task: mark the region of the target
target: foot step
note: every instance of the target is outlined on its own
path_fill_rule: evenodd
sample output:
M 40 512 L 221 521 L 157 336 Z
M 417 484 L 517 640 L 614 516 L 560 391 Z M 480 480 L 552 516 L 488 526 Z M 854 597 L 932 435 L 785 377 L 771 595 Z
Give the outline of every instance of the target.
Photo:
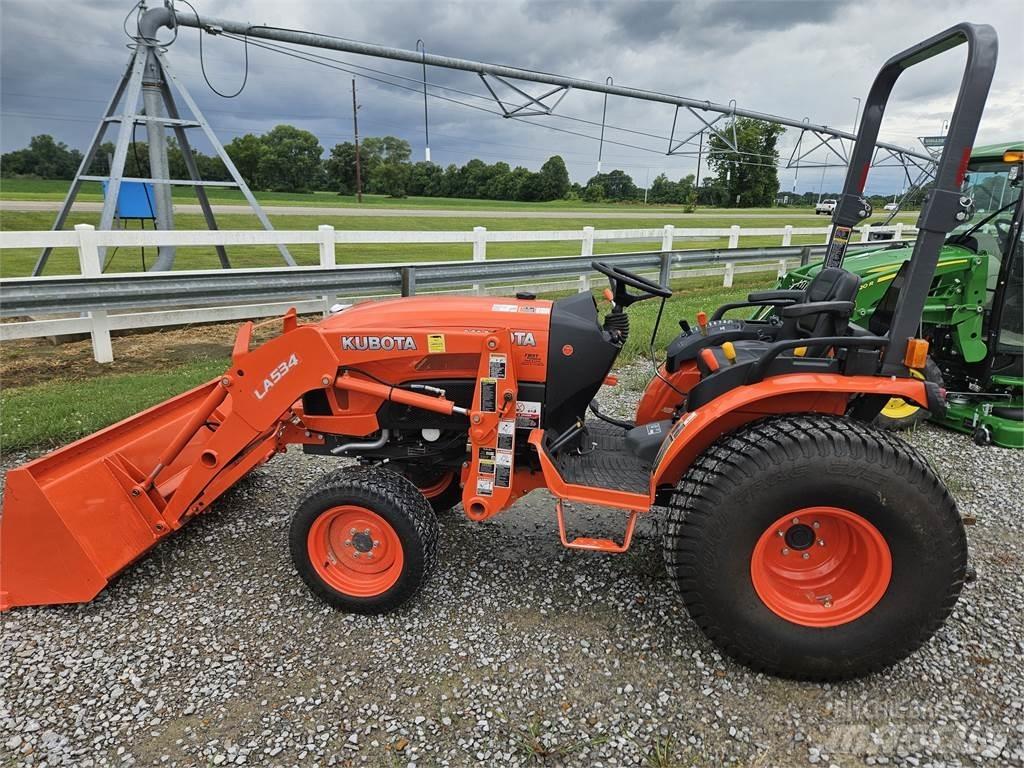
M 556 509 L 560 538 L 563 545 L 568 548 L 613 553 L 621 553 L 626 551 L 630 546 L 638 513 L 636 510 L 630 511 L 624 535 L 621 543 L 609 538 L 601 538 L 580 536 L 572 539 L 567 538 L 564 516 L 564 507 L 563 502 L 560 498 L 556 503 Z

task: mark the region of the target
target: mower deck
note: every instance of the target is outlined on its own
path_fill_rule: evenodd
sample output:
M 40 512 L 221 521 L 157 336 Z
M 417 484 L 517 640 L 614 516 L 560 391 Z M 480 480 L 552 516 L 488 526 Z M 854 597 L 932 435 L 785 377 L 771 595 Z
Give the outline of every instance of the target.
M 625 430 L 598 420 L 587 421 L 586 432 L 579 453 L 567 451 L 559 455 L 555 463 L 563 479 L 568 483 L 596 488 L 647 494 L 650 482 L 650 467 L 625 448 Z

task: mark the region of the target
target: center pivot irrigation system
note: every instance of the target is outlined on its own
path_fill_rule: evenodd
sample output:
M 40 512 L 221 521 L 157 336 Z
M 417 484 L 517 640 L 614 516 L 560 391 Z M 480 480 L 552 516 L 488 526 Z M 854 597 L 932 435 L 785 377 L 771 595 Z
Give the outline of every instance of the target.
M 967 543 L 957 505 L 942 480 L 914 448 L 870 423 L 894 396 L 938 414 L 947 405 L 941 387 L 914 374 L 926 365 L 929 343 L 917 333 L 946 235 L 970 216 L 974 202 L 960 191 L 997 60 L 997 39 L 991 26 L 961 23 L 895 55 L 881 67 L 870 90 L 838 204 L 824 267 L 803 289 L 762 291 L 681 326 L 630 421 L 603 416 L 595 398 L 629 338 L 631 305 L 659 300 L 655 334 L 672 289 L 611 263 L 591 263 L 610 283 L 600 307 L 590 291 L 547 302 L 525 293 L 509 298 L 418 296 L 344 308 L 315 324 L 299 325 L 294 308 L 284 316 L 282 334 L 254 348 L 252 322 L 239 330 L 228 369 L 206 384 L 7 473 L 0 529 L 0 608 L 91 601 L 118 573 L 211 505 L 246 474 L 296 443 L 311 453 L 354 458 L 309 488 L 292 519 L 288 544 L 298 574 L 323 601 L 342 610 L 375 614 L 396 609 L 414 596 L 436 566 L 441 529 L 435 516 L 460 503 L 468 519 L 479 522 L 509 511 L 520 497 L 541 488 L 553 495 L 561 542 L 570 548 L 616 553 L 629 549 L 638 516 L 655 513 L 665 519 L 664 555 L 670 577 L 696 623 L 721 650 L 755 669 L 798 678 L 833 680 L 869 673 L 897 662 L 930 638 L 952 611 L 966 577 Z M 890 282 L 868 329 L 851 323 L 861 278 L 843 267 L 850 230 L 871 212 L 862 194 L 891 89 L 905 70 L 964 43 L 969 49 L 948 136 L 907 266 Z M 621 532 L 611 536 L 572 535 L 566 502 L 605 506 L 620 512 Z M 768 320 L 726 320 L 729 310 L 768 306 L 775 310 Z
M 176 40 L 179 27 L 194 27 L 207 34 L 230 38 L 295 57 L 294 48 L 256 42 L 263 41 L 331 50 L 412 63 L 421 66 L 424 100 L 428 94 L 427 66 L 476 73 L 504 118 L 536 124 L 526 118 L 551 117 L 572 89 L 674 106 L 668 137 L 620 128 L 666 142 L 664 150 L 645 149 L 669 155 L 693 156 L 702 151 L 703 132 L 715 134 L 731 152 L 740 152 L 731 118 L 746 117 L 778 124 L 801 131 L 786 162 L 788 168 L 848 166 L 855 135 L 831 127 L 738 107 L 734 101 L 725 104 L 617 85 L 609 78 L 601 82 L 429 53 L 418 42 L 416 51 L 388 47 L 310 32 L 202 16 L 195 9 L 179 10 L 169 0 L 164 6 L 147 10 L 139 3 L 132 55 L 52 227 L 62 229 L 83 181 L 106 181 L 107 185 L 99 229 L 110 229 L 114 222 L 117 200 L 124 180 L 154 184 L 156 228 L 173 229 L 172 185 L 193 186 L 208 227 L 216 229 L 216 220 L 206 194 L 207 186 L 238 187 L 266 230 L 273 227 L 182 81 L 173 73 L 166 50 Z M 934 156 L 876 140 L 871 157 L 871 167 L 902 167 L 910 190 L 933 177 Z M 231 181 L 202 180 L 191 153 L 187 129 L 200 128 L 232 177 Z M 125 162 L 138 123 L 146 126 L 151 177 L 146 178 L 124 177 Z M 88 172 L 111 124 L 119 125 L 108 176 L 92 176 Z M 167 129 L 172 130 L 182 151 L 190 179 L 171 179 L 168 170 Z M 152 270 L 157 271 L 173 268 L 174 246 L 161 246 Z M 618 143 L 604 138 L 606 123 L 602 116 L 600 137 L 572 131 L 576 135 L 606 143 Z M 32 272 L 41 275 L 52 249 L 42 251 Z M 347 63 L 306 54 L 297 57 L 315 63 Z M 192 119 L 181 118 L 175 93 L 188 108 Z M 287 265 L 296 264 L 285 246 L 277 246 Z M 222 245 L 217 251 L 223 268 L 231 265 Z M 168 42 L 157 39 L 163 28 L 174 32 Z M 546 86 L 538 93 L 529 93 L 527 82 Z M 823 161 L 808 159 L 816 152 L 827 154 Z

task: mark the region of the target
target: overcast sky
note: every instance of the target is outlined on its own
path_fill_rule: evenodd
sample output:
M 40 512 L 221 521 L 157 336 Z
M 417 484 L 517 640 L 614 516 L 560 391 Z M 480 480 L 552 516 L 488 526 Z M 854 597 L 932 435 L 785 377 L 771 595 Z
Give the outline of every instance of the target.
M 743 107 L 851 129 L 858 106 L 881 63 L 893 53 L 960 20 L 994 24 L 1001 41 L 999 64 L 978 143 L 1020 139 L 1024 132 L 1024 60 L 1020 0 L 828 1 L 752 0 L 729 2 L 495 0 L 491 2 L 444 2 L 432 0 L 193 0 L 202 15 L 307 30 L 412 50 L 421 37 L 430 52 L 559 73 L 599 81 L 612 75 L 614 83 L 725 103 L 732 99 Z M 132 6 L 123 0 L 0 0 L 0 143 L 5 152 L 25 145 L 31 135 L 46 133 L 83 150 L 129 57 L 122 21 Z M 213 94 L 202 78 L 196 29 L 183 28 L 168 52 L 171 61 L 225 144 L 234 136 L 288 122 L 316 133 L 325 149 L 352 136 L 351 75 L 250 47 L 248 83 L 241 95 L 229 101 Z M 600 127 L 563 118 L 537 117 L 530 126 L 438 99 L 429 100 L 432 160 L 441 164 L 462 163 L 473 157 L 536 168 L 552 153 L 563 156 L 575 181 L 583 182 L 596 171 L 597 139 L 546 130 L 544 124 L 596 137 Z M 951 111 L 963 56 L 961 49 L 908 71 L 897 84 L 881 137 L 918 150 L 917 136 L 938 134 Z M 423 95 L 359 77 L 360 135 L 396 135 L 412 143 L 415 159 L 423 159 Z M 666 140 L 608 128 L 602 169 L 623 168 L 641 185 L 663 171 L 675 178 L 695 171 L 694 157 L 665 157 Z M 667 138 L 672 123 L 673 107 L 610 97 L 606 123 Z M 206 72 L 218 90 L 232 92 L 241 84 L 244 51 L 240 42 L 204 36 Z M 557 114 L 601 122 L 602 95 L 573 91 L 558 107 Z M 485 96 L 483 84 L 474 74 L 430 69 L 428 80 Z M 779 170 L 782 189 L 817 190 L 823 174 L 809 167 Z M 319 51 L 338 59 L 419 79 L 418 65 Z M 899 172 L 878 170 L 869 179 L 868 192 L 891 193 L 901 185 Z M 447 90 L 446 96 L 492 110 L 493 102 Z M 842 172 L 830 169 L 824 177 L 825 189 L 838 189 Z M 681 112 L 676 134 L 699 125 Z M 792 146 L 800 132 L 791 130 L 781 139 L 784 149 Z

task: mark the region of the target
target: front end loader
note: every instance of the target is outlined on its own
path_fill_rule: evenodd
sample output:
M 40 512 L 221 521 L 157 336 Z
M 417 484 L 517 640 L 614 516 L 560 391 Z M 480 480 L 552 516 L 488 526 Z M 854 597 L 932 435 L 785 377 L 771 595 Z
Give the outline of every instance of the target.
M 229 369 L 214 381 L 8 473 L 0 529 L 0 608 L 86 601 L 165 537 L 208 508 L 241 477 L 295 443 L 309 453 L 355 458 L 308 490 L 290 524 L 290 549 L 298 574 L 318 597 L 341 610 L 374 614 L 395 609 L 415 595 L 437 563 L 438 514 L 459 503 L 470 520 L 486 521 L 537 488 L 550 492 L 563 545 L 607 553 L 627 550 L 639 515 L 660 514 L 667 520 L 663 554 L 672 580 L 696 623 L 724 652 L 756 669 L 794 678 L 832 680 L 865 674 L 896 662 L 927 640 L 950 614 L 963 582 L 968 553 L 956 502 L 925 460 L 898 437 L 870 426 L 878 411 L 894 396 L 935 411 L 944 405 L 940 388 L 914 375 L 927 356 L 927 343 L 915 335 L 943 238 L 970 204 L 958 191 L 995 65 L 997 43 L 992 27 L 960 24 L 894 57 L 882 68 L 868 96 L 843 195 L 837 203 L 827 265 L 803 290 L 761 292 L 744 304 L 774 307 L 769 322 L 724 320 L 725 307 L 682 328 L 629 422 L 604 415 L 594 400 L 630 335 L 629 309 L 635 302 L 670 298 L 670 289 L 605 261 L 591 264 L 610 281 L 605 309 L 587 292 L 552 302 L 532 297 L 414 297 L 353 306 L 310 326 L 287 313 L 279 336 L 252 349 L 252 323 L 240 328 Z M 849 231 L 870 212 L 861 194 L 889 92 L 902 70 L 964 42 L 968 59 L 946 146 L 908 268 L 883 301 L 886 323 L 865 330 L 850 322 L 860 278 L 841 268 Z M 574 531 L 567 501 L 620 509 L 622 531 L 607 536 Z

